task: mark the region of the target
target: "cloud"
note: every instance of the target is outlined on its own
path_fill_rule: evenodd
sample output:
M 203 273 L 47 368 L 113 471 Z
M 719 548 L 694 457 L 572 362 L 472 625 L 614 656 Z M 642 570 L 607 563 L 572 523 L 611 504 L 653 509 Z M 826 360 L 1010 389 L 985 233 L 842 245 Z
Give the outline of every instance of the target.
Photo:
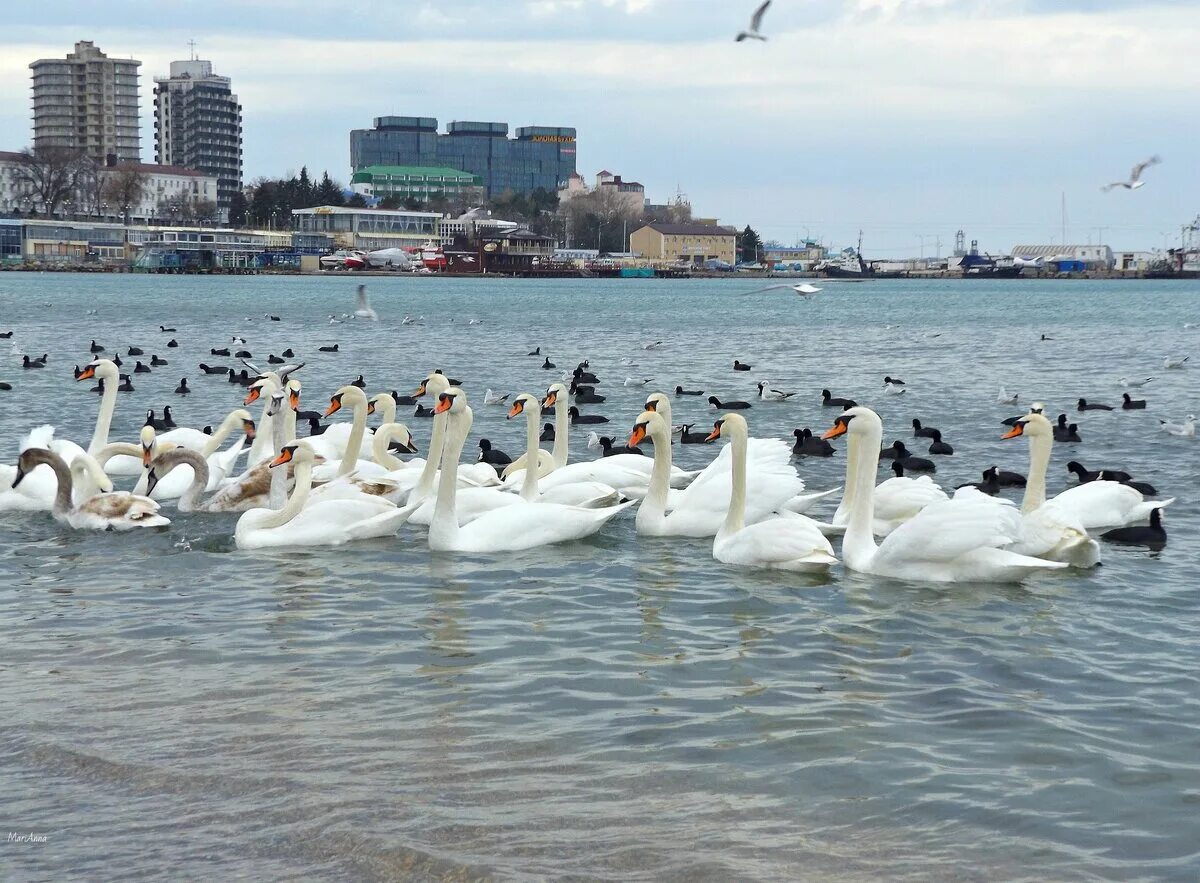
M 143 60 L 144 145 L 152 144 L 147 87 L 193 35 L 221 73 L 231 76 L 244 106 L 248 177 L 307 165 L 346 176 L 349 130 L 389 113 L 538 124 L 578 127 L 580 171 L 608 167 L 642 181 L 659 201 L 682 185 L 702 214 L 784 228 L 809 219 L 844 240 L 862 223 L 916 225 L 923 234 L 975 224 L 1008 238 L 1010 228 L 1056 229 L 1059 197 L 1065 189 L 1078 223 L 1141 230 L 1175 228 L 1193 215 L 1200 174 L 1188 161 L 1200 124 L 1180 109 L 1192 104 L 1189 70 L 1200 33 L 1200 3 L 1146 5 L 1068 0 L 1054 5 L 1026 0 L 850 0 L 845 6 L 773 5 L 767 44 L 735 44 L 731 36 L 745 23 L 742 5 L 704 0 L 551 0 L 530 3 L 360 4 L 351 18 L 332 3 L 261 2 L 230 18 L 228 0 L 211 0 L 201 21 L 148 12 L 140 29 L 117 26 L 125 0 L 112 0 L 117 8 L 81 31 L 26 14 L 0 35 L 0 77 L 27 84 L 29 59 L 62 54 L 81 32 L 115 55 L 133 53 Z M 1097 186 L 1154 151 L 1167 157 L 1157 182 L 1124 201 L 1102 198 Z M 12 88 L 0 105 L 0 149 L 28 142 L 28 92 Z

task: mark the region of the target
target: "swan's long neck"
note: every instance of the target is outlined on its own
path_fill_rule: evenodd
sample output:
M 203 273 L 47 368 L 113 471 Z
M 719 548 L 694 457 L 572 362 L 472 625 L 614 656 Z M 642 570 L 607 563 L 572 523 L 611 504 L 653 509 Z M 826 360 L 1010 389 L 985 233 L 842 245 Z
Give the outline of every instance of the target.
M 346 449 L 341 461 L 337 475 L 344 476 L 349 474 L 356 469 L 362 442 L 365 432 L 367 405 L 365 401 L 356 399 L 353 408 L 353 422 Z
M 72 480 L 72 498 L 76 506 L 82 503 L 101 492 L 101 484 L 107 477 L 95 459 L 86 454 L 82 456 L 77 456 L 70 466 L 70 473 Z
M 843 555 L 847 565 L 853 570 L 866 570 L 877 549 L 873 534 L 874 504 L 873 492 L 882 435 L 881 430 L 872 429 L 862 436 L 855 435 L 850 438 L 850 452 L 847 462 L 847 496 L 849 500 L 847 529 L 843 541 Z
M 1047 435 L 1031 435 L 1029 439 L 1030 461 L 1029 473 L 1022 504 L 1022 513 L 1031 513 L 1046 502 L 1046 478 L 1053 442 L 1052 436 Z
M 527 443 L 526 466 L 520 494 L 521 498 L 529 502 L 534 502 L 539 494 L 538 478 L 539 436 L 540 409 L 536 406 L 527 406 L 524 410 L 526 415 L 527 431 Z
M 120 381 L 118 376 L 113 378 L 105 378 L 104 386 L 99 410 L 92 440 L 89 446 L 88 453 L 94 456 L 107 444 Z
M 144 454 L 140 445 L 123 442 L 107 443 L 93 455 L 96 462 L 103 468 L 112 457 L 122 455 L 134 457 L 140 460 Z
M 287 478 L 285 469 L 275 468 L 270 471 L 270 482 L 268 496 L 268 507 L 272 509 L 281 509 L 285 503 Z M 290 439 L 285 435 L 286 427 L 286 417 L 280 414 L 277 407 L 272 417 L 272 443 L 275 451 L 281 451 L 283 447 Z M 279 407 L 287 407 L 280 400 Z
M 655 425 L 650 431 L 654 444 L 653 463 L 647 493 L 639 507 L 639 514 L 644 511 L 648 514 L 660 517 L 665 515 L 668 499 L 670 476 L 672 465 L 672 454 L 669 436 L 669 428 L 665 434 Z
M 273 442 L 273 418 L 269 413 L 271 409 L 270 395 L 263 391 L 266 399 L 255 439 L 251 446 L 248 457 L 247 466 L 252 466 L 264 459 L 272 453 L 269 449 Z
M 396 422 L 397 405 L 394 398 L 389 395 L 382 399 L 381 404 L 377 406 L 377 410 L 382 408 L 382 419 L 381 426 L 391 424 Z
M 394 433 L 398 432 L 400 426 L 390 421 L 384 423 L 377 428 L 373 436 L 372 445 L 372 454 L 374 462 L 386 470 L 391 471 L 403 468 L 403 462 L 390 453 L 389 445 Z
M 733 434 L 732 443 L 732 491 L 730 502 L 722 529 L 723 534 L 731 534 L 740 531 L 744 526 L 746 498 L 746 467 L 748 442 L 746 435 L 738 431 Z
M 209 480 L 209 468 L 205 457 L 198 453 L 184 449 L 176 449 L 165 456 L 175 469 L 180 465 L 189 465 L 193 471 L 193 481 L 178 500 L 177 506 L 180 512 L 190 512 L 195 510 L 199 503 L 200 497 L 207 487 Z
M 56 494 L 52 508 L 53 515 L 57 518 L 67 515 L 73 507 L 72 499 L 73 495 L 73 480 L 71 472 L 62 458 L 52 452 L 48 452 L 42 460 L 54 472 L 57 482 Z
M 433 491 L 434 477 L 443 458 L 447 427 L 447 413 L 434 414 L 428 457 L 417 485 L 409 499 L 410 503 L 425 499 Z M 457 468 L 457 457 L 455 462 Z
M 242 422 L 235 412 L 231 412 L 216 429 L 211 437 L 205 444 L 200 452 L 203 458 L 209 457 L 218 450 L 235 427 Z
M 832 519 L 833 524 L 841 526 L 847 523 L 848 514 L 854 503 L 855 486 L 852 482 L 848 481 L 844 491 L 842 500 L 836 510 Z M 846 470 L 848 476 L 853 475 L 858 465 L 859 453 L 858 446 L 854 444 L 848 444 L 846 448 Z
M 303 508 L 307 500 L 312 485 L 312 463 L 303 461 L 296 464 L 294 471 L 295 477 L 295 486 L 285 505 L 279 510 L 265 517 L 253 526 L 257 529 L 271 529 L 281 527 L 291 521 Z M 284 467 L 273 467 L 278 470 Z
M 285 442 L 297 438 L 296 430 L 297 418 L 297 411 L 288 404 L 285 411 L 283 423 L 284 423 L 284 436 Z
M 569 403 L 567 394 L 561 394 L 556 397 L 555 406 L 555 436 L 552 451 L 552 457 L 555 469 L 566 466 L 569 458 L 569 419 L 568 415 Z M 537 462 L 535 458 L 532 462 L 536 467 Z
M 440 477 L 434 512 L 430 526 L 430 537 L 436 535 L 443 546 L 453 544 L 459 531 L 456 509 L 457 472 L 461 453 L 471 426 L 473 414 L 468 406 L 462 414 L 453 416 L 446 439 L 441 452 Z

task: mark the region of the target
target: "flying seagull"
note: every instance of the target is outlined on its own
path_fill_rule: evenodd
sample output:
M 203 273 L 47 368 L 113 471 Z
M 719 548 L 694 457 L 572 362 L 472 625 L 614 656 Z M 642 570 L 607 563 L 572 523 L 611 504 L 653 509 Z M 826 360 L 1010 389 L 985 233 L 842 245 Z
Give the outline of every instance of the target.
M 357 290 L 357 299 L 356 308 L 353 314 L 355 318 L 362 318 L 374 321 L 378 321 L 378 317 L 376 313 L 370 306 L 365 289 L 365 285 L 359 284 Z
M 1123 188 L 1129 190 L 1135 190 L 1143 186 L 1145 182 L 1140 179 L 1146 169 L 1162 162 L 1160 156 L 1153 156 L 1148 159 L 1134 166 L 1132 170 L 1128 181 L 1113 182 L 1101 188 L 1104 193 L 1116 188 Z
M 747 39 L 753 39 L 762 41 L 766 41 L 767 38 L 760 33 L 760 27 L 765 13 L 771 3 L 771 0 L 764 0 L 753 13 L 748 31 L 740 31 L 734 42 L 741 42 Z
M 807 299 L 823 290 L 822 288 L 806 283 L 795 284 L 795 285 L 785 283 L 770 286 L 743 293 L 751 294 L 784 289 L 791 290 L 795 293 L 803 298 Z

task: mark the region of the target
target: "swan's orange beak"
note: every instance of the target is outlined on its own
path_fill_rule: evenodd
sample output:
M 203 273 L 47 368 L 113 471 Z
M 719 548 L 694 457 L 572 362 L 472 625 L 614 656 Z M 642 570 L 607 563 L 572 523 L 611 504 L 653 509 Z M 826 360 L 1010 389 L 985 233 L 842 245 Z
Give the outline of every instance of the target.
M 1011 430 L 1002 435 L 1002 440 L 1015 438 L 1023 435 L 1024 425 L 1020 423 L 1018 423 L 1013 426 Z
M 657 410 L 657 400 L 647 400 L 644 404 L 645 410 L 656 412 Z
M 376 410 L 376 406 L 373 400 L 368 402 L 367 411 L 367 415 L 369 416 L 374 414 Z
M 720 439 L 723 425 L 723 421 L 719 421 L 715 423 L 712 431 L 705 439 L 706 442 L 711 442 Z
M 434 409 L 434 414 L 439 414 L 449 411 L 453 404 L 453 397 L 443 393 Z
M 324 413 L 324 417 L 328 417 L 340 410 L 342 406 L 341 395 L 332 396 L 330 404 Z
M 299 409 L 300 396 L 298 391 L 292 390 L 289 394 L 289 405 L 294 411 Z
M 557 390 L 550 392 L 546 397 L 542 403 L 542 407 L 545 408 L 553 407 L 556 403 L 557 399 Z
M 413 396 L 418 397 L 422 397 L 426 394 L 427 390 L 427 380 L 423 380 L 418 387 L 412 394 Z
M 258 400 L 261 394 L 261 387 L 252 387 L 249 391 L 244 399 L 243 405 L 248 405 L 252 404 Z
M 840 421 L 834 424 L 834 426 L 822 434 L 821 438 L 824 440 L 832 439 L 846 434 L 847 430 L 847 423 Z
M 84 367 L 76 379 L 78 381 L 87 380 L 93 378 L 95 375 L 95 368 L 92 364 Z
M 507 419 L 511 419 L 522 414 L 524 411 L 524 402 L 519 400 L 519 401 L 514 402 L 507 415 Z
M 285 447 L 277 457 L 270 462 L 269 467 L 274 467 L 285 464 L 292 461 L 295 448 L 293 447 Z
M 627 443 L 629 447 L 635 447 L 641 444 L 646 437 L 647 433 L 645 424 L 639 423 L 634 426 Z
M 253 421 L 243 421 L 243 430 L 247 439 L 254 440 L 256 433 L 256 429 Z
M 153 450 L 151 445 L 142 444 L 142 463 L 144 468 L 148 468 L 150 466 L 153 456 Z

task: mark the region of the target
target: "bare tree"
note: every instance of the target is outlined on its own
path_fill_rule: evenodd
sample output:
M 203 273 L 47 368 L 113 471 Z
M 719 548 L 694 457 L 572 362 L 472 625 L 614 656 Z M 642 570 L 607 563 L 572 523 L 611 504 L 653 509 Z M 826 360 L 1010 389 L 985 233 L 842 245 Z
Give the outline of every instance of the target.
M 192 212 L 196 221 L 202 224 L 215 222 L 218 218 L 219 212 L 216 202 L 209 200 L 198 200 L 192 207 Z
M 105 173 L 104 199 L 121 212 L 125 224 L 130 223 L 130 211 L 142 202 L 145 195 L 147 184 L 147 176 L 135 168 L 119 168 Z
M 26 149 L 21 152 L 15 179 L 29 186 L 45 213 L 53 215 L 58 208 L 74 194 L 82 164 L 85 160 L 79 152 L 62 147 L 51 147 L 38 150 Z

